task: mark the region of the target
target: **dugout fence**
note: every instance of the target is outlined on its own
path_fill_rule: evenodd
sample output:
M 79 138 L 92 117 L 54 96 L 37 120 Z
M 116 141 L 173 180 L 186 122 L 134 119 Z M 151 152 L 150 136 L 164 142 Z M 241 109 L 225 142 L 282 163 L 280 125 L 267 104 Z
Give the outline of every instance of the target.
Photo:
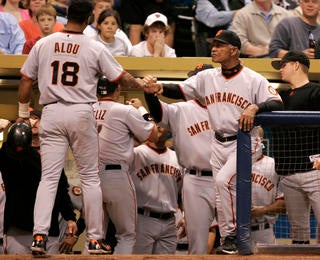
M 268 151 L 264 151 L 271 157 L 275 157 L 276 165 L 276 171 L 280 173 L 306 171 L 312 166 L 312 160 L 307 163 L 305 154 L 316 156 L 315 151 L 319 151 L 320 147 L 320 112 L 298 111 L 278 111 L 274 112 L 259 113 L 255 118 L 255 125 L 260 125 L 265 131 L 265 135 Z M 251 151 L 251 135 L 239 129 L 237 143 L 237 194 L 236 198 L 237 214 L 237 224 L 238 230 L 237 234 L 238 246 L 238 254 L 245 255 L 256 253 L 286 254 L 290 253 L 295 254 L 299 253 L 304 254 L 320 254 L 320 248 L 319 239 L 316 239 L 317 225 L 311 210 L 311 218 L 305 221 L 310 223 L 310 234 L 308 234 L 312 240 L 312 244 L 291 244 L 290 227 L 285 213 L 279 216 L 279 221 L 286 221 L 285 227 L 280 227 L 275 224 L 275 229 L 281 228 L 286 230 L 285 239 L 276 238 L 276 244 L 261 244 L 254 248 L 251 243 L 251 209 L 252 183 L 251 176 L 252 172 Z M 279 236 L 280 230 L 275 230 L 276 235 Z M 278 242 L 283 239 L 285 242 Z

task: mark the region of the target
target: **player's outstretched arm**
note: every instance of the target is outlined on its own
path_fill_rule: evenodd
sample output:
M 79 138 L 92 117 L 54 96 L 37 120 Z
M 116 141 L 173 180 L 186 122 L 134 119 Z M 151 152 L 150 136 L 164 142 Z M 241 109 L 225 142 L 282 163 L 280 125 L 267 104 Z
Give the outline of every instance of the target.
M 156 78 L 152 76 L 149 75 L 145 77 L 142 79 L 138 78 L 134 78 L 131 74 L 125 71 L 124 72 L 119 79 L 119 82 L 121 86 L 129 88 L 138 88 L 143 89 L 149 85 L 150 84 L 156 82 Z

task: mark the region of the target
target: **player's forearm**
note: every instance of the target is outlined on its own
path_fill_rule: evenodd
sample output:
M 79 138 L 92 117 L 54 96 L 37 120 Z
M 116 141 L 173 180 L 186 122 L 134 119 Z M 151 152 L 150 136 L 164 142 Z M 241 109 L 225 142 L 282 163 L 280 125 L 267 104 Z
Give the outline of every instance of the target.
M 284 109 L 283 104 L 283 102 L 279 100 L 273 100 L 269 101 L 258 104 L 259 109 L 257 113 L 265 112 L 276 111 L 282 110 Z
M 146 102 L 148 106 L 150 113 L 156 123 L 160 122 L 162 119 L 162 111 L 160 102 L 158 98 L 158 97 L 153 94 L 144 93 Z
M 19 89 L 18 94 L 19 102 L 23 103 L 27 103 L 29 102 L 31 97 L 32 87 L 33 80 L 25 77 L 22 77 L 19 84 Z
M 273 203 L 264 207 L 264 210 L 266 214 L 281 213 L 285 211 L 285 203 L 283 199 L 279 199 L 277 200 Z
M 144 84 L 143 80 L 139 78 L 135 78 L 129 73 L 125 71 L 119 79 L 119 82 L 121 86 L 129 88 L 138 88 L 143 89 L 145 84 Z

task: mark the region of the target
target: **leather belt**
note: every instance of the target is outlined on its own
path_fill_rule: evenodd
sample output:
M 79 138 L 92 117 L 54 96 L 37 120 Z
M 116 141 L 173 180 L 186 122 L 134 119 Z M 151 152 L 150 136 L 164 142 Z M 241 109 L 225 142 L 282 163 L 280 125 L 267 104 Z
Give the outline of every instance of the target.
M 251 227 L 251 231 L 265 230 L 266 229 L 270 228 L 270 224 L 269 223 L 265 223 L 263 224 L 259 224 L 252 226 Z
M 43 105 L 44 108 L 45 106 L 58 103 L 58 101 L 53 102 L 49 103 Z
M 205 170 L 201 171 L 192 169 L 190 169 L 189 174 L 193 175 L 202 176 L 213 176 L 212 171 L 203 171 Z
M 236 135 L 225 137 L 222 136 L 217 133 L 215 133 L 215 137 L 218 141 L 222 142 L 226 142 L 233 141 L 237 139 L 237 135 Z
M 138 208 L 137 213 L 138 211 L 138 214 L 154 218 L 165 220 L 171 219 L 171 218 L 175 217 L 174 213 L 173 212 L 161 213 L 148 210 L 150 209 L 144 208 Z
M 105 170 L 121 170 L 121 165 L 119 164 L 108 164 L 105 166 Z

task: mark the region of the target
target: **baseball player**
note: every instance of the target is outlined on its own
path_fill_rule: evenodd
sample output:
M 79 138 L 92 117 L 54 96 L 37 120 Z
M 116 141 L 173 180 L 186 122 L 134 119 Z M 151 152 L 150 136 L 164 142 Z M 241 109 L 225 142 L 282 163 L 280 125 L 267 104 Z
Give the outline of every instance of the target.
M 216 190 L 209 159 L 211 152 L 211 147 L 205 144 L 210 142 L 212 138 L 212 130 L 209 121 L 207 108 L 198 101 L 194 100 L 169 104 L 159 101 L 157 97 L 152 94 L 146 94 L 145 98 L 151 114 L 159 125 L 171 130 L 174 143 L 174 147 L 181 165 L 186 168 L 186 174 L 183 180 L 182 196 L 188 242 L 189 244 L 188 250 L 190 254 L 206 254 L 206 250 L 208 241 L 208 230 L 215 216 L 215 210 Z M 213 68 L 212 65 L 198 65 L 193 72 L 188 75 L 194 75 L 198 72 L 207 69 Z
M 172 150 L 166 147 L 165 143 L 170 132 L 163 127 L 158 128 L 159 134 L 159 138 L 157 142 L 148 142 L 139 146 L 134 148 L 134 160 L 131 174 L 135 187 L 137 199 L 138 213 L 136 232 L 136 241 L 133 252 L 135 254 L 175 254 L 177 243 L 177 234 L 175 217 L 175 213 L 178 207 L 178 191 L 181 189 L 182 181 L 183 168 L 179 165 L 176 153 Z
M 14 123 L 9 130 L 7 140 L 3 145 L 0 151 L 0 168 L 5 188 L 6 197 L 4 217 L 5 249 L 8 254 L 26 254 L 30 253 L 30 249 L 29 245 L 34 221 L 33 212 L 37 189 L 41 178 L 41 165 L 40 156 L 37 150 L 31 147 L 32 132 L 30 126 L 25 123 Z M 66 176 L 63 172 L 59 179 L 58 190 L 53 209 L 52 217 L 50 220 L 50 225 L 48 247 L 48 253 L 57 255 L 59 246 L 58 239 L 59 232 L 58 219 L 59 211 L 68 223 L 68 227 L 75 232 L 76 230 L 75 216 L 71 202 L 67 190 L 67 180 Z
M 227 222 L 219 224 L 223 241 L 222 245 L 217 249 L 217 253 L 224 254 L 237 254 L 236 225 L 236 160 L 237 132 L 239 128 L 245 131 L 250 131 L 254 143 L 259 141 L 258 131 L 253 126 L 254 117 L 257 112 L 276 110 L 282 109 L 282 102 L 280 97 L 265 78 L 252 70 L 245 67 L 240 63 L 239 56 L 241 45 L 239 37 L 233 32 L 226 30 L 220 30 L 213 39 L 211 55 L 213 62 L 221 63 L 221 68 L 216 68 L 207 70 L 200 72 L 195 76 L 191 77 L 180 84 L 182 92 L 178 95 L 180 89 L 171 85 L 169 87 L 174 89 L 174 96 L 202 99 L 206 103 L 208 111 L 210 123 L 214 131 L 214 136 L 211 143 L 212 151 L 210 161 L 218 192 L 221 198 L 223 218 Z M 144 90 L 152 93 L 156 92 L 161 93 L 163 88 L 163 84 L 155 84 Z M 252 158 L 253 163 L 257 158 Z M 171 91 L 166 88 L 166 92 Z
M 285 209 L 284 196 L 280 186 L 280 176 L 275 171 L 275 163 L 273 158 L 262 154 L 263 146 L 262 141 L 257 148 L 257 154 L 258 158 L 252 166 L 252 197 L 251 220 L 251 238 L 253 246 L 259 243 L 270 244 L 274 244 L 275 242 L 274 226 L 277 218 L 277 213 L 283 212 Z M 258 129 L 261 140 L 263 139 L 263 130 L 260 126 Z
M 130 174 L 130 167 L 133 161 L 134 157 L 133 149 L 134 145 L 134 137 L 141 141 L 149 140 L 154 143 L 158 138 L 158 133 L 156 125 L 152 122 L 146 121 L 135 107 L 118 103 L 117 101 L 120 95 L 120 85 L 114 84 L 107 84 L 106 90 L 107 96 L 102 107 L 108 112 L 105 115 L 101 130 L 99 134 L 99 162 L 103 201 L 106 205 L 107 216 L 111 219 L 115 226 L 116 232 L 117 244 L 114 251 L 115 254 L 132 254 L 136 236 L 136 220 L 137 210 L 135 189 Z M 101 110 L 101 106 L 99 110 L 95 108 L 95 111 Z
M 33 82 L 37 79 L 40 91 L 40 98 L 39 103 L 43 105 L 42 118 L 40 128 L 41 156 L 42 164 L 42 175 L 35 206 L 34 231 L 34 240 L 31 247 L 33 254 L 46 254 L 46 243 L 52 209 L 58 182 L 65 159 L 68 146 L 72 149 L 78 168 L 83 192 L 84 208 L 86 217 L 87 233 L 90 240 L 88 245 L 89 253 L 94 254 L 104 254 L 110 252 L 110 248 L 103 245 L 102 214 L 102 200 L 98 168 L 98 136 L 92 111 L 92 103 L 96 102 L 96 85 L 99 75 L 103 74 L 111 81 L 119 80 L 122 86 L 143 88 L 145 83 L 143 80 L 134 78 L 120 66 L 103 44 L 90 39 L 82 33 L 88 22 L 92 12 L 92 2 L 88 0 L 72 0 L 68 9 L 68 21 L 63 32 L 54 33 L 38 41 L 32 49 L 21 69 L 22 77 L 19 88 L 19 118 L 29 118 L 28 109 Z
M 290 227 L 292 243 L 297 244 L 310 244 L 310 211 L 313 210 L 317 223 L 320 223 L 320 160 L 319 156 L 320 152 L 320 142 L 319 138 L 320 132 L 320 127 L 305 127 L 275 129 L 272 133 L 273 143 L 273 151 L 277 173 L 282 176 L 281 180 Z M 310 66 L 310 61 L 305 53 L 298 51 L 289 51 L 281 60 L 273 61 L 272 65 L 275 69 L 280 70 L 282 80 L 290 84 L 290 89 L 281 93 L 283 100 L 285 110 L 296 111 L 320 111 L 320 86 L 316 83 L 310 82 L 308 74 Z

